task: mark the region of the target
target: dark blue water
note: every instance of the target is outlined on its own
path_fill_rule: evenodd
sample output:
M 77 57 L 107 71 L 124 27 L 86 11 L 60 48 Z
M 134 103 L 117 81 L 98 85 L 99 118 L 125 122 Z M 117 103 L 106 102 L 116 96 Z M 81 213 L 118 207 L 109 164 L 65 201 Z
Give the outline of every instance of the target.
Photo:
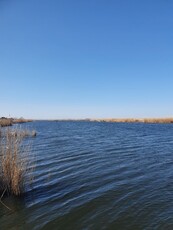
M 28 187 L 24 197 L 20 198 L 7 197 L 2 200 L 14 211 L 10 211 L 0 204 L 0 229 L 67 229 L 71 230 L 86 229 L 133 229 L 173 229 L 173 124 L 153 124 L 131 123 L 73 122 L 32 122 L 34 123 L 24 124 L 23 127 L 27 126 L 28 128 L 37 130 L 37 137 L 32 140 L 32 151 L 30 155 L 31 164 L 35 165 L 33 187 Z

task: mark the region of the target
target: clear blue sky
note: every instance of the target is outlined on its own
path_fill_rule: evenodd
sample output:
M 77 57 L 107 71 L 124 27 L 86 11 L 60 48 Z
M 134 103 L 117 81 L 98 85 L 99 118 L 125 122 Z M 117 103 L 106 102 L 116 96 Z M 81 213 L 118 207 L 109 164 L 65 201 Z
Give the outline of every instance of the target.
M 53 118 L 135 117 L 160 117 L 173 116 L 173 0 L 28 0 L 0 0 L 0 116 L 10 116 L 36 118 Z

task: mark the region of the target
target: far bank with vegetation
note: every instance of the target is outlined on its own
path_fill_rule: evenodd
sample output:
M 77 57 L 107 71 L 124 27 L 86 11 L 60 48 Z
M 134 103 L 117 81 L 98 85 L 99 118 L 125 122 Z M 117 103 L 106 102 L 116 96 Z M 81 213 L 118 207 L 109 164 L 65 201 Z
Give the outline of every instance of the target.
M 90 121 L 105 122 L 109 122 L 124 123 L 173 123 L 173 118 L 109 118 L 111 119 L 108 118 L 104 119 L 90 119 Z
M 164 124 L 169 123 L 173 123 L 173 117 L 169 118 L 97 118 L 89 119 L 91 118 L 83 119 L 63 119 L 51 120 L 54 121 L 73 121 L 90 122 L 106 122 L 123 123 L 166 123 Z
M 30 119 L 18 118 L 11 118 L 1 117 L 0 120 L 0 127 L 12 126 L 13 124 L 22 123 L 30 122 L 34 121 Z

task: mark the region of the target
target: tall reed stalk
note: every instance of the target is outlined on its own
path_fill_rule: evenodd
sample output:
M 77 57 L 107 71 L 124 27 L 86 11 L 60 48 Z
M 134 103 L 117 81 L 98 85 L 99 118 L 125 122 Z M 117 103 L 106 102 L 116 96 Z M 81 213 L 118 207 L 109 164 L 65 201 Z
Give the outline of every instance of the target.
M 24 191 L 26 183 L 26 177 L 28 173 L 28 162 L 29 164 L 28 157 L 28 146 L 23 147 L 22 143 L 23 141 L 24 135 L 21 135 L 21 132 L 16 131 L 14 132 L 9 129 L 4 129 L 6 130 L 0 130 L 0 188 L 1 192 L 7 191 L 5 193 L 10 194 L 18 196 L 22 194 Z

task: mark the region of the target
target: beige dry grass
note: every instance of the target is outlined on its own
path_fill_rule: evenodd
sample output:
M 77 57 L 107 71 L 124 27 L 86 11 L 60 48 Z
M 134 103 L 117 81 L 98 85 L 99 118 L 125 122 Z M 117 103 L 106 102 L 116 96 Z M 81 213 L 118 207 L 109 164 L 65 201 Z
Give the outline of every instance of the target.
M 119 118 L 120 119 L 112 118 L 107 118 L 105 119 L 93 119 L 90 121 L 106 122 L 116 122 L 127 123 L 125 122 L 134 123 L 138 122 L 145 123 L 173 123 L 173 118 L 121 118 L 123 119 Z
M 19 196 L 20 195 L 24 192 L 26 184 L 27 184 L 26 177 L 29 172 L 29 163 L 28 152 L 30 148 L 30 145 L 24 146 L 22 144 L 23 139 L 26 135 L 21 134 L 21 130 L 14 130 L 16 131 L 10 129 L 0 130 L 1 137 L 0 138 L 0 190 L 2 194 L 5 190 L 7 194 Z
M 4 118 L 0 118 L 0 127 L 12 126 L 14 124 L 21 123 L 32 122 L 32 120 L 30 119 L 18 118 L 20 119 L 8 118 L 2 117 Z
M 19 118 L 17 119 L 13 119 L 13 124 L 20 123 L 32 122 L 34 120 L 29 119 Z
M 12 126 L 13 122 L 12 119 L 0 119 L 0 127 L 11 126 Z

